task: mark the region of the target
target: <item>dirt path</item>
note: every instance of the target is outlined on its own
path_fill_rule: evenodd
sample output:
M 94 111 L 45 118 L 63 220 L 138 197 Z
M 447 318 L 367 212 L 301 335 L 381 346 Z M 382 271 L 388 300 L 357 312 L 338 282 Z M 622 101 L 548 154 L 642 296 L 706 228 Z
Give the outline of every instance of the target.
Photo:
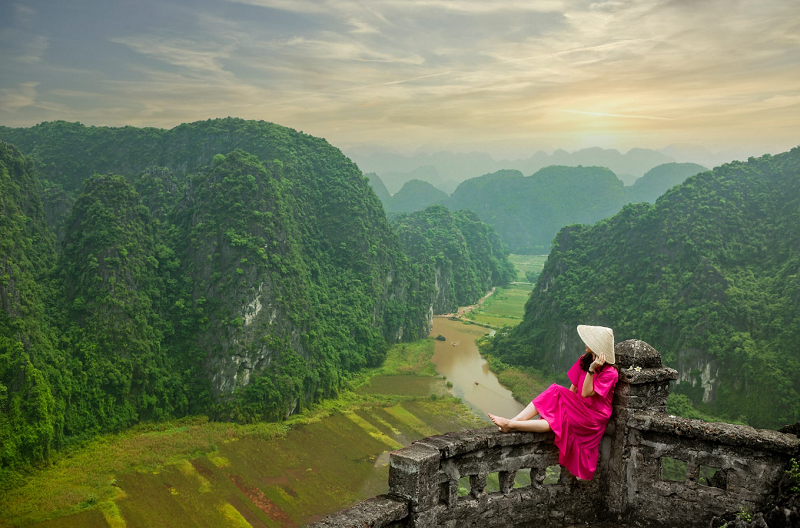
M 453 313 L 437 315 L 437 317 L 444 317 L 453 318 L 464 319 L 466 314 L 481 306 L 488 297 L 492 295 L 496 291 L 496 287 L 494 287 L 489 291 L 480 299 L 475 304 L 467 306 L 459 307 L 457 313 Z

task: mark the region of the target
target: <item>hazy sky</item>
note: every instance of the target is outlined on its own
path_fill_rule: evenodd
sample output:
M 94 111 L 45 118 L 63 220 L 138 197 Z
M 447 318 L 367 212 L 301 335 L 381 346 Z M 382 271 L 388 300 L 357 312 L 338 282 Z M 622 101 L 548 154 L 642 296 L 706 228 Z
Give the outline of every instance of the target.
M 800 0 L 650 0 L 593 2 L 576 0 L 169 0 L 77 0 L 0 2 L 0 125 L 27 126 L 44 120 L 63 119 L 87 124 L 171 127 L 183 122 L 229 115 L 275 122 L 322 137 L 343 148 L 365 144 L 392 145 L 404 150 L 420 146 L 483 150 L 500 154 L 531 152 L 534 148 L 662 147 L 672 143 L 695 143 L 714 149 L 748 147 L 775 152 L 800 144 Z

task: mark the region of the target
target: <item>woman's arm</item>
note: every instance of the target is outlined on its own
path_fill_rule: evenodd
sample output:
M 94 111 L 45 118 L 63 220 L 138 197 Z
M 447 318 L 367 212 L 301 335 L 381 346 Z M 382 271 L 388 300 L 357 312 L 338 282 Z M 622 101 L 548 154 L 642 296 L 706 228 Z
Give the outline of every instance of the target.
M 584 379 L 584 382 L 582 386 L 581 395 L 582 397 L 587 398 L 595 395 L 596 394 L 593 388 L 593 381 L 595 374 L 592 373 L 592 370 L 590 366 L 590 372 L 587 373 Z
M 589 371 L 585 377 L 581 392 L 582 397 L 586 398 L 596 395 L 593 385 L 596 369 L 605 364 L 605 358 L 604 354 L 599 354 L 589 367 Z
M 573 392 L 573 393 L 577 393 L 577 387 L 573 384 L 571 384 L 569 390 Z

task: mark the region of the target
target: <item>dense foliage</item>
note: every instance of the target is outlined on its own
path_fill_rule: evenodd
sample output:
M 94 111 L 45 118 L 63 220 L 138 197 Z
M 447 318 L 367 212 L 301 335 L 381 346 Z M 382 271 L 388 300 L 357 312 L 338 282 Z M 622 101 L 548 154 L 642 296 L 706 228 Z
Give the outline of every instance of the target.
M 103 431 L 118 430 L 138 421 L 198 413 L 245 422 L 282 418 L 338 391 L 353 371 L 382 362 L 388 343 L 426 336 L 433 299 L 419 284 L 432 281 L 405 253 L 369 183 L 353 163 L 325 141 L 277 125 L 229 118 L 182 125 L 172 130 L 92 127 L 62 122 L 46 123 L 27 129 L 0 128 L 0 139 L 17 141 L 23 153 L 0 142 L 0 266 L 0 473 L 24 461 L 44 461 L 50 450 Z M 503 277 L 506 261 L 498 238 L 475 218 L 464 213 L 457 217 L 474 263 L 465 288 L 477 292 Z
M 83 193 L 77 198 L 66 225 L 66 235 L 54 272 L 54 292 L 56 324 L 60 331 L 60 348 L 69 362 L 68 382 L 58 395 L 66 400 L 64 435 L 76 438 L 127 426 L 143 418 L 161 418 L 185 412 L 185 396 L 179 388 L 162 346 L 164 326 L 162 315 L 165 290 L 162 277 L 157 274 L 156 225 L 133 186 L 120 176 L 100 175 L 86 179 Z
M 41 461 L 47 458 L 54 437 L 59 427 L 59 419 L 47 372 L 58 359 L 53 344 L 53 334 L 43 322 L 46 297 L 45 273 L 54 263 L 53 237 L 47 228 L 31 161 L 10 145 L 0 142 L 0 468 L 16 466 L 21 460 Z
M 539 282 L 528 302 L 523 322 L 511 331 L 498 336 L 492 344 L 492 352 L 508 363 L 532 366 L 558 372 L 567 369 L 580 349 L 574 329 L 576 324 L 602 324 L 614 328 L 617 340 L 639 338 L 658 348 L 667 363 L 678 368 L 681 377 L 675 391 L 686 395 L 703 410 L 730 418 L 742 418 L 754 426 L 774 427 L 800 419 L 800 382 L 795 374 L 800 366 L 796 349 L 800 336 L 800 147 L 791 152 L 728 164 L 694 176 L 669 191 L 653 205 L 645 203 L 625 206 L 617 215 L 591 226 L 568 226 L 559 232 Z
M 433 205 L 421 211 L 409 214 L 399 214 L 392 224 L 403 246 L 411 258 L 421 277 L 418 287 L 421 294 L 434 299 L 433 305 L 434 313 L 440 314 L 455 312 L 458 307 L 475 303 L 488 290 L 494 286 L 507 284 L 516 277 L 516 270 L 508 260 L 502 243 L 494 230 L 480 221 L 476 214 L 470 211 L 459 211 L 452 213 L 442 205 Z

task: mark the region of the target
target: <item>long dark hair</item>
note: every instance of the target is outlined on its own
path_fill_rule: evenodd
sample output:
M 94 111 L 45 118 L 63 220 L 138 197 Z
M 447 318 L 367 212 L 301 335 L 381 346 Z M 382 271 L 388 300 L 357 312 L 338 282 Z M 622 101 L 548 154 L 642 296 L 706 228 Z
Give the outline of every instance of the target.
M 589 352 L 580 357 L 580 366 L 582 370 L 588 372 L 590 366 L 594 360 L 593 358 L 593 354 Z M 608 364 L 604 364 L 604 365 L 596 369 L 596 372 L 600 372 Z
M 593 353 L 589 352 L 580 357 L 580 366 L 582 370 L 588 372 L 589 368 L 593 361 Z M 610 366 L 613 368 L 618 368 L 613 364 L 605 363 L 598 368 L 594 371 L 599 373 L 599 372 L 603 370 L 606 366 Z

